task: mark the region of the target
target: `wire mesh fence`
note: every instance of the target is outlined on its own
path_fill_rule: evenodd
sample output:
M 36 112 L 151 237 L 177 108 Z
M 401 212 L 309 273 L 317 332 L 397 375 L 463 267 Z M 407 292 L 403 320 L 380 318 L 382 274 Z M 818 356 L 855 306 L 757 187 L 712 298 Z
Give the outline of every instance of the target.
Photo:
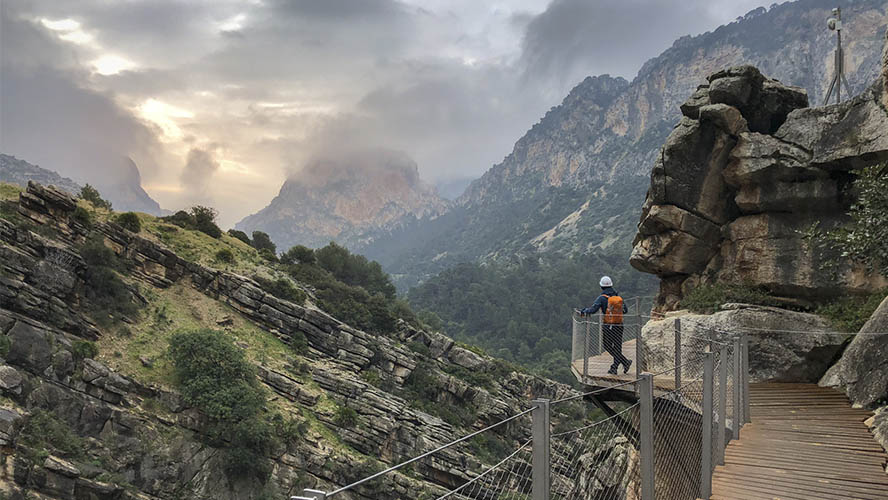
M 708 497 L 713 468 L 723 461 L 726 444 L 739 436 L 738 431 L 748 414 L 745 387 L 748 367 L 746 343 L 730 332 L 712 330 L 691 322 L 675 321 L 673 329 L 660 329 L 657 335 L 642 334 L 641 316 L 626 319 L 621 329 L 620 354 L 642 365 L 638 370 L 607 373 L 620 360 L 606 336 L 608 331 L 598 316 L 574 315 L 572 365 L 577 376 L 595 377 L 591 391 L 553 401 L 535 400 L 532 408 L 365 479 L 339 489 L 306 498 L 329 498 L 417 461 L 420 466 L 442 452 L 464 454 L 470 438 L 517 425 L 523 429 L 522 438 L 503 441 L 495 456 L 466 461 L 463 469 L 438 485 L 432 497 L 425 493 L 423 498 L 470 500 L 590 499 L 612 500 L 662 498 L 681 500 Z M 588 407 L 593 403 L 603 411 L 582 412 L 575 421 L 552 423 L 549 414 L 563 412 L 565 404 Z M 620 391 L 623 395 L 604 405 L 605 391 Z M 633 344 L 627 349 L 626 340 L 638 340 Z
M 639 402 L 626 407 L 612 415 L 574 429 L 551 434 L 551 463 L 553 474 L 551 498 L 561 500 L 618 500 L 633 496 L 639 481 L 638 432 Z

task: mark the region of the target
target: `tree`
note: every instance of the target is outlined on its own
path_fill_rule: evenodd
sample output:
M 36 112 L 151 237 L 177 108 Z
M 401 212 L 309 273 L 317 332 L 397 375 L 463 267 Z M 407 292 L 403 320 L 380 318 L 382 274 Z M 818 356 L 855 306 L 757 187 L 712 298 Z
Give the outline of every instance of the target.
M 89 184 L 87 184 L 81 188 L 80 197 L 89 202 L 98 208 L 104 208 L 111 211 L 112 206 L 110 202 L 102 198 L 98 190 Z
M 302 245 L 297 245 L 292 247 L 281 255 L 280 261 L 284 264 L 301 264 L 312 265 L 316 263 L 316 258 L 313 250 L 312 249 Z
M 252 231 L 252 244 L 254 248 L 260 251 L 264 249 L 268 249 L 272 254 L 276 254 L 276 246 L 267 233 L 260 231 Z
M 248 245 L 253 246 L 248 235 L 242 231 L 234 229 L 229 229 L 228 232 L 229 235 L 239 240 Z
M 196 229 L 214 238 L 220 238 L 222 233 L 221 229 L 217 225 L 215 221 L 218 213 L 215 209 L 197 204 L 190 209 L 190 214 L 193 219 Z
M 127 212 L 120 214 L 116 217 L 116 221 L 119 225 L 125 229 L 134 233 L 139 233 L 141 230 L 141 221 L 136 213 L 132 212 Z

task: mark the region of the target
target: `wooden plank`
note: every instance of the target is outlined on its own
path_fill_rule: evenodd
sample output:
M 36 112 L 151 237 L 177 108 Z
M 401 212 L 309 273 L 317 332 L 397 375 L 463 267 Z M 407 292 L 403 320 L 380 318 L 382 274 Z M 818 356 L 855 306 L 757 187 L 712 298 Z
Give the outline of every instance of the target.
M 725 465 L 717 467 L 713 475 L 713 499 L 821 499 L 834 500 L 859 498 L 867 500 L 888 499 L 888 477 L 885 473 L 888 455 L 873 438 L 863 421 L 873 414 L 865 410 L 852 408 L 846 397 L 837 391 L 812 384 L 750 384 L 750 401 L 752 422 L 742 430 L 740 439 L 731 442 L 725 453 Z

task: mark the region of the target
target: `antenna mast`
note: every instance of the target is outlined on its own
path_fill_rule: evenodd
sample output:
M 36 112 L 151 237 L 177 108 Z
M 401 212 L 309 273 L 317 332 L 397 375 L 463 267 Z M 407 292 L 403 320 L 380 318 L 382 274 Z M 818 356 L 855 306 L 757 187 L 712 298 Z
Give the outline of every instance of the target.
M 835 52 L 834 73 L 829 89 L 824 100 L 824 104 L 828 104 L 834 89 L 836 91 L 836 103 L 838 104 L 841 100 L 841 94 L 842 84 L 844 84 L 846 93 L 850 98 L 850 86 L 845 78 L 844 69 L 844 55 L 842 45 L 842 31 L 841 8 L 837 7 L 832 10 L 833 17 L 828 19 L 827 24 L 829 29 L 837 32 L 837 47 Z

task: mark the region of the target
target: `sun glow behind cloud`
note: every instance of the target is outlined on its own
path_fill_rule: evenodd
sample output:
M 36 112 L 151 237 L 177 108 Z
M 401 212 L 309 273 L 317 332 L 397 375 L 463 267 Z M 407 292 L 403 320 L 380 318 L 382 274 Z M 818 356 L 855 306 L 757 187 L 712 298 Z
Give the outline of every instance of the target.
M 192 112 L 163 102 L 156 99 L 147 99 L 138 109 L 139 114 L 144 118 L 154 123 L 160 127 L 164 135 L 167 140 L 177 140 L 182 138 L 184 134 L 177 123 L 177 119 L 191 119 L 195 116 Z
M 129 60 L 119 56 L 111 54 L 106 54 L 91 62 L 96 72 L 102 75 L 112 75 L 135 68 L 136 64 Z

